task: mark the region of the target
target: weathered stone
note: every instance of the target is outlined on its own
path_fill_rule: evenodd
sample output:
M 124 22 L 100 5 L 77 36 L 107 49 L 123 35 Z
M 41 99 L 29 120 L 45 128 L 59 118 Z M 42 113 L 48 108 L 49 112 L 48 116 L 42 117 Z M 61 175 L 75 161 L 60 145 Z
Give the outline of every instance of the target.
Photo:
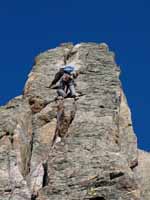
M 137 178 L 139 183 L 140 183 L 141 193 L 141 200 L 149 200 L 150 198 L 150 153 L 140 150 L 138 152 L 138 165 L 134 170 L 136 177 Z
M 149 181 L 148 175 L 148 163 L 146 154 L 140 153 L 138 159 L 137 144 L 136 136 L 133 131 L 130 111 L 125 97 L 123 93 L 119 79 L 120 70 L 117 66 L 114 59 L 114 55 L 105 43 L 98 44 L 94 43 L 82 43 L 74 46 L 70 43 L 66 43 L 54 49 L 50 49 L 36 57 L 34 66 L 24 87 L 23 96 L 16 97 L 0 109 L 0 200 L 26 200 L 30 199 L 35 200 L 96 200 L 96 199 L 107 200 L 145 200 L 149 199 L 148 185 Z M 77 81 L 77 93 L 81 96 L 76 102 L 71 98 L 55 101 L 56 91 L 48 88 L 60 66 L 71 64 L 76 65 L 80 73 Z M 140 156 L 144 154 L 144 159 Z
M 29 117 L 31 113 L 27 108 L 28 106 L 24 105 L 21 110 L 16 106 L 15 100 L 7 104 L 5 112 L 4 109 L 1 114 L 1 121 L 4 124 L 1 126 L 2 130 L 8 132 L 5 136 L 1 138 L 0 143 L 0 164 L 1 168 L 0 173 L 1 174 L 0 179 L 1 184 L 0 185 L 1 194 L 0 199 L 8 199 L 19 200 L 17 199 L 29 200 L 31 196 L 30 190 L 27 185 L 27 183 L 24 177 L 29 171 L 28 167 L 31 149 L 30 144 L 30 140 L 32 132 L 31 123 L 31 118 Z

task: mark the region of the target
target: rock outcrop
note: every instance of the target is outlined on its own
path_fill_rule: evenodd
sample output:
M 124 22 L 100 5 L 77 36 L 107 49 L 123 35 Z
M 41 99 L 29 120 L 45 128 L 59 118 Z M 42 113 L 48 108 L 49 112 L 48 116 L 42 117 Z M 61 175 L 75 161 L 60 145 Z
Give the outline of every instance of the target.
M 136 177 L 140 185 L 141 191 L 141 199 L 145 200 L 149 200 L 150 198 L 150 153 L 140 150 L 138 152 L 138 165 L 135 169 L 135 171 Z
M 68 200 L 146 200 L 150 198 L 147 174 L 149 170 L 148 166 L 149 162 L 149 155 L 142 152 L 138 153 L 136 137 L 133 130 L 130 111 L 119 80 L 120 69 L 115 62 L 114 53 L 110 51 L 106 44 L 84 43 L 78 44 L 74 46 L 70 43 L 68 43 L 42 53 L 36 57 L 35 63 L 26 83 L 23 91 L 23 95 L 15 98 L 0 108 L 0 200 Z M 55 102 L 56 90 L 47 88 L 48 87 L 59 67 L 66 64 L 71 64 L 76 65 L 80 72 L 79 78 L 77 80 L 77 92 L 80 96 L 79 100 L 75 101 L 71 98 Z

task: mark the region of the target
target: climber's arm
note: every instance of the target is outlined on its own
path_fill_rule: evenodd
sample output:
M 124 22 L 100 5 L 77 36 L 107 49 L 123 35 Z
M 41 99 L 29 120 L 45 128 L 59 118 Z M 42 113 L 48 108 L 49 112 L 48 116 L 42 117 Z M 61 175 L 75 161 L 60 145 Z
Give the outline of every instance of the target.
M 49 86 L 49 88 L 50 88 L 59 81 L 63 74 L 63 69 L 60 69 L 55 75 L 55 76 L 53 80 Z
M 78 71 L 76 71 L 72 74 L 74 79 L 75 79 L 79 76 L 80 72 Z

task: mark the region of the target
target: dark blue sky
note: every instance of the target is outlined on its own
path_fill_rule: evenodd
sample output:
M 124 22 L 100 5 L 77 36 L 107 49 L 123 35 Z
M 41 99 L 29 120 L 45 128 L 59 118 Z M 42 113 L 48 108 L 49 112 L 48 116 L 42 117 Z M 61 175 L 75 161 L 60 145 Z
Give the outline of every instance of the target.
M 84 41 L 102 42 L 106 42 L 116 54 L 116 62 L 121 66 L 122 72 L 122 78 L 123 85 L 132 113 L 132 117 L 135 131 L 138 137 L 139 147 L 146 150 L 150 151 L 150 138 L 149 134 L 150 130 L 149 124 L 150 102 L 150 94 L 149 90 L 150 80 L 150 21 L 150 4 L 149 0 L 126 0 L 122 1 L 118 0 L 104 0 L 32 0 L 20 1 L 22 0 L 4 0 L 0 2 L 0 105 L 4 104 L 10 99 L 22 93 L 23 88 L 35 56 L 39 53 L 47 49 L 52 48 L 63 42 L 71 41 L 75 43 Z

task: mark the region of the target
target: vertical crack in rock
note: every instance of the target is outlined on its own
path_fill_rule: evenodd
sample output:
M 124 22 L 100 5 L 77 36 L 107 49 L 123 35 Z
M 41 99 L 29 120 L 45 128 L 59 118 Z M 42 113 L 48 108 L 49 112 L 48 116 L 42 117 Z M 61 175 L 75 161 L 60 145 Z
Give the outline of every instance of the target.
M 34 132 L 32 132 L 32 135 L 30 143 L 30 152 L 31 152 L 29 156 L 29 165 L 28 163 L 29 169 L 29 174 L 31 170 L 31 161 L 33 149 L 34 139 Z
M 74 55 L 73 51 L 72 53 L 73 46 L 72 45 L 70 49 L 69 47 L 69 50 L 65 53 L 64 54 L 64 65 L 68 64 L 67 63 L 67 62 L 72 55 Z
M 54 137 L 52 143 L 52 145 L 53 147 L 56 141 L 57 137 L 60 137 L 61 136 L 60 133 L 62 120 L 64 116 L 64 104 L 63 100 L 61 100 L 58 102 L 57 109 L 57 121 Z
M 92 197 L 94 198 L 90 198 L 89 200 L 107 200 L 103 197 Z
M 52 149 L 51 147 L 56 144 L 55 143 L 57 139 L 57 137 L 63 138 L 67 136 L 67 132 L 71 123 L 72 123 L 73 119 L 74 119 L 77 107 L 76 103 L 74 100 L 70 99 L 66 99 L 63 101 L 58 101 L 57 104 L 57 120 L 55 132 L 54 137 L 52 142 L 52 146 L 49 146 L 46 156 L 43 157 L 41 162 L 38 165 L 35 171 L 31 174 L 31 178 L 34 177 L 36 177 L 35 181 L 32 182 L 32 195 L 31 199 L 35 199 L 39 196 L 38 195 L 39 190 L 43 188 L 48 185 L 48 179 L 49 181 L 48 172 L 48 165 L 47 161 L 49 156 L 49 152 L 50 154 Z M 69 110 L 66 109 L 66 103 L 68 108 L 69 105 Z
M 48 165 L 46 161 L 45 163 L 43 163 L 44 174 L 43 178 L 43 182 L 42 187 L 44 187 L 48 185 Z
M 57 107 L 57 123 L 54 136 L 52 144 L 53 147 L 56 141 L 57 143 L 57 138 L 59 137 L 61 141 L 61 138 L 63 138 L 67 136 L 67 134 L 69 127 L 71 124 L 74 118 L 76 113 L 77 107 L 75 100 L 69 99 L 71 100 L 64 99 L 66 100 L 60 100 L 56 103 L 58 104 Z M 65 108 L 69 106 L 68 103 L 70 104 L 69 110 L 68 110 Z

